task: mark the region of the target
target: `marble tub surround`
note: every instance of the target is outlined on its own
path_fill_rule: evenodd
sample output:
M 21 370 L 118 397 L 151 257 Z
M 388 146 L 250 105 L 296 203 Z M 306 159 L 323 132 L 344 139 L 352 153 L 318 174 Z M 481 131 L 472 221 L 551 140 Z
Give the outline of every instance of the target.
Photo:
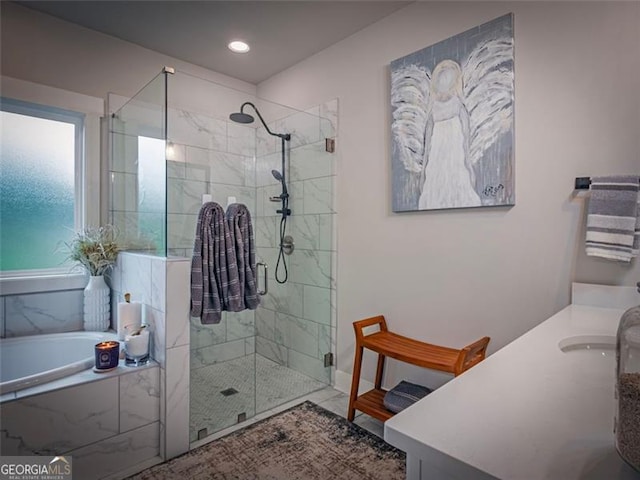
M 22 336 L 77 331 L 83 329 L 83 289 L 74 289 L 70 290 L 52 291 L 47 292 L 0 296 L 0 336 L 4 338 Z
M 151 332 L 151 357 L 159 363 L 160 392 L 158 442 L 161 457 L 167 459 L 187 451 L 189 447 L 188 437 L 189 399 L 189 376 L 183 373 L 189 371 L 190 331 L 189 313 L 190 291 L 190 261 L 186 258 L 166 258 L 128 252 L 123 252 L 119 256 L 117 265 L 113 272 L 113 296 L 121 299 L 125 291 L 132 293 L 132 298 L 143 298 L 143 323 L 148 324 Z M 117 317 L 111 320 L 117 323 Z
M 160 384 L 160 370 L 157 364 L 134 369 L 122 366 L 115 371 L 98 375 L 89 370 L 76 375 L 76 381 L 86 381 L 72 386 L 63 385 L 65 379 L 50 383 L 59 385 L 56 390 L 39 393 L 45 386 L 34 387 L 31 392 L 21 391 L 16 399 L 3 403 L 1 408 L 0 455 L 72 455 L 74 460 L 74 472 L 78 477 L 87 479 L 100 478 L 159 456 Z
M 606 479 L 634 479 L 638 476 L 619 456 L 615 450 L 613 433 L 615 368 L 615 337 L 620 317 L 630 303 L 639 303 L 634 287 L 613 287 L 573 284 L 573 303 L 509 344 L 463 375 L 451 381 L 385 423 L 385 440 L 408 453 L 407 479 L 450 478 Z M 610 338 L 611 349 L 575 349 L 565 352 L 558 345 L 564 339 L 584 335 Z

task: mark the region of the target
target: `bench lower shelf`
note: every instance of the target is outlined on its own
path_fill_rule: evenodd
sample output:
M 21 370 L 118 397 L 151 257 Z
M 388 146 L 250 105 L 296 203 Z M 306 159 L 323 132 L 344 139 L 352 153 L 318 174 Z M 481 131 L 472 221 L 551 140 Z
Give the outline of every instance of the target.
M 385 394 L 388 392 L 383 389 L 373 389 L 357 397 L 354 404 L 355 409 L 367 414 L 383 422 L 394 416 L 394 413 L 386 409 L 383 402 Z

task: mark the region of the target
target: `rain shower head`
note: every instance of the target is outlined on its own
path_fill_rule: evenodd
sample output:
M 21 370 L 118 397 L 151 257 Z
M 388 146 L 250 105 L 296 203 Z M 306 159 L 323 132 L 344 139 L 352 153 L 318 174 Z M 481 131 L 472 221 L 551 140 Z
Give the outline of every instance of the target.
M 265 129 L 270 135 L 281 138 L 284 141 L 288 141 L 292 138 L 290 134 L 275 133 L 270 130 L 256 106 L 250 102 L 246 102 L 241 105 L 240 112 L 231 113 L 229 117 L 231 121 L 238 123 L 245 124 L 253 123 L 254 119 L 255 120 L 253 116 L 244 112 L 245 106 L 249 106 L 253 108 Z
M 248 124 L 253 123 L 255 119 L 252 115 L 244 113 L 245 112 L 237 112 L 235 113 L 231 113 L 229 117 L 233 122 L 244 124 Z

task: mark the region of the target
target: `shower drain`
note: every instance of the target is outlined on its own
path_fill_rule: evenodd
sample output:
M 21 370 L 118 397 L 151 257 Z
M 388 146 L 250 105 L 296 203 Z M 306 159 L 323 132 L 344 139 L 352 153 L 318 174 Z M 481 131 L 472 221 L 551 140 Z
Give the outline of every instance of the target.
M 232 388 L 227 388 L 229 389 L 222 390 L 220 393 L 225 396 L 230 396 L 238 393 L 238 391 L 236 389 Z

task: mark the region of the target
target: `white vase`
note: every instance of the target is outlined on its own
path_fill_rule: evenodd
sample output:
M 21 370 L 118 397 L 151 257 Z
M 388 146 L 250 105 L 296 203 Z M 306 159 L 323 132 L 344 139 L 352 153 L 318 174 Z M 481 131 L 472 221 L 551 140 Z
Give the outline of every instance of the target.
M 103 276 L 90 276 L 89 282 L 84 291 L 84 330 L 89 331 L 108 331 L 110 324 L 110 290 L 105 281 Z

